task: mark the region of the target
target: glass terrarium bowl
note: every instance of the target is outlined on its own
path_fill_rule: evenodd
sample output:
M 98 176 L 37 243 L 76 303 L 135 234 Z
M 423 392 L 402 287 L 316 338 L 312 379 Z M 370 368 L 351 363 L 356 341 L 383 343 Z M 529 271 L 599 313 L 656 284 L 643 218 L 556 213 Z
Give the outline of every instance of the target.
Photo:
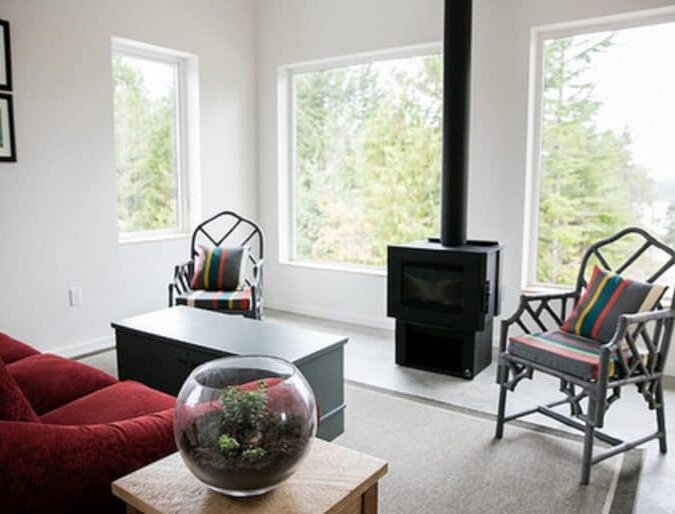
M 308 453 L 311 441 L 317 430 L 317 408 L 313 391 L 300 371 L 291 363 L 282 359 L 265 356 L 247 356 L 222 358 L 201 365 L 192 372 L 179 392 L 175 408 L 174 432 L 177 445 L 185 464 L 198 479 L 213 490 L 232 496 L 251 496 L 265 493 L 275 488 L 294 473 L 303 457 Z

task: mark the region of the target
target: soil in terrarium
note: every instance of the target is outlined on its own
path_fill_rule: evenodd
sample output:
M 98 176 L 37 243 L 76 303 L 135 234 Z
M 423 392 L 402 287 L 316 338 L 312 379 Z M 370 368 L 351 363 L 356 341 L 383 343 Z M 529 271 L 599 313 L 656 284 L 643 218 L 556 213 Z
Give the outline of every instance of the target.
M 228 490 L 252 490 L 271 486 L 284 480 L 292 471 L 294 465 L 306 449 L 311 435 L 305 416 L 291 412 L 278 413 L 269 409 L 269 388 L 266 381 L 260 380 L 254 390 L 246 390 L 236 386 L 227 386 L 221 396 L 222 408 L 201 415 L 183 429 L 180 439 L 180 445 L 188 465 L 201 480 L 218 488 Z

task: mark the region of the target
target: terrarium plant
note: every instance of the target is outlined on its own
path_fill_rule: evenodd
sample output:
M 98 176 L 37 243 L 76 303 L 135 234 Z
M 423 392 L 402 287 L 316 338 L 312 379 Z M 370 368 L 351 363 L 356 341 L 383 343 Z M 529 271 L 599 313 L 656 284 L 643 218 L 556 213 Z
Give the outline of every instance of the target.
M 316 429 L 316 409 L 313 395 L 305 379 L 292 364 L 275 359 L 264 369 L 243 368 L 236 360 L 253 359 L 261 367 L 259 360 L 268 358 L 223 358 L 196 369 L 181 390 L 176 411 L 176 439 L 186 464 L 198 478 L 211 487 L 227 494 L 242 495 L 258 494 L 271 489 L 293 473 L 298 462 L 305 452 Z M 278 373 L 283 366 L 287 369 L 285 374 Z M 266 377 L 249 380 L 254 375 Z

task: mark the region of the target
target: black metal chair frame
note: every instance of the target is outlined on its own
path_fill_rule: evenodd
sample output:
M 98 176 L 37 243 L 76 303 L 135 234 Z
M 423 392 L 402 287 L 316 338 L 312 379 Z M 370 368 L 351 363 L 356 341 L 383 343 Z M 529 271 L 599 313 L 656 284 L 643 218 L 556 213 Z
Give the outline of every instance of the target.
M 242 314 L 246 317 L 262 320 L 264 299 L 263 294 L 263 280 L 264 246 L 262 230 L 256 223 L 232 211 L 222 211 L 198 225 L 193 232 L 191 242 L 191 260 L 175 266 L 173 280 L 168 286 L 169 294 L 169 307 L 174 306 L 176 295 L 189 294 L 192 290 L 191 285 L 194 272 L 194 260 L 197 255 L 197 237 L 201 232 L 214 246 L 219 246 L 228 240 L 240 226 L 250 228 L 250 233 L 237 245 L 244 246 L 257 239 L 259 251 L 256 255 L 252 250 L 248 257 L 251 265 L 249 274 L 245 279 L 245 285 L 251 289 L 251 308 L 245 311 L 229 310 L 223 312 L 234 314 Z M 231 218 L 233 222 L 232 226 L 221 237 L 216 237 L 209 231 L 207 226 L 212 222 L 221 218 Z
M 584 432 L 581 483 L 588 484 L 592 465 L 654 439 L 659 439 L 660 453 L 667 453 L 667 446 L 663 388 L 663 374 L 672 335 L 675 312 L 675 291 L 669 309 L 660 304 L 651 312 L 621 315 L 612 339 L 601 347 L 598 379 L 589 381 L 510 354 L 507 348 L 509 329 L 516 325 L 526 333 L 531 333 L 525 321 L 534 322 L 538 332 L 558 329 L 565 320 L 569 308 L 576 306 L 587 283 L 584 277 L 590 259 L 594 256 L 607 271 L 612 269 L 600 250 L 626 236 L 638 235 L 644 239 L 644 244 L 613 271 L 622 273 L 652 246 L 666 253 L 670 259 L 646 281 L 653 283 L 675 264 L 675 251 L 640 228 L 630 227 L 592 245 L 584 254 L 574 290 L 562 293 L 521 295 L 519 307 L 511 317 L 502 321 L 497 378 L 500 387 L 497 420 L 496 439 L 503 438 L 504 423 L 535 413 L 544 415 Z M 621 387 L 634 384 L 650 409 L 656 411 L 657 431 L 633 441 L 624 441 L 598 430 L 604 426 L 604 417 L 607 410 L 621 395 Z M 521 379 L 532 379 L 535 370 L 559 378 L 563 399 L 510 415 L 505 415 L 507 391 L 514 391 Z M 618 377 L 609 375 L 610 357 L 614 351 L 619 356 L 618 365 L 622 371 Z M 595 438 L 610 445 L 609 449 L 594 456 L 593 444 Z M 570 416 L 557 412 L 554 407 L 567 404 L 570 409 Z M 638 344 L 640 340 L 647 352 L 646 359 L 640 354 Z M 581 402 L 587 400 L 585 413 Z M 633 358 L 626 358 L 626 349 Z

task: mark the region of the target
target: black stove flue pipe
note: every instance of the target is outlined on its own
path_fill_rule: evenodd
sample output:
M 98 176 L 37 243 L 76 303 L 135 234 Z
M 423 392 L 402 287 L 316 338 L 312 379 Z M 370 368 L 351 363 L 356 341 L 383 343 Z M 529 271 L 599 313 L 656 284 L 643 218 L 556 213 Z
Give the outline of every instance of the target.
M 470 99 L 472 16 L 472 0 L 445 0 L 444 43 L 443 120 L 441 205 L 441 245 L 451 247 L 466 245 L 468 177 L 468 158 Z

